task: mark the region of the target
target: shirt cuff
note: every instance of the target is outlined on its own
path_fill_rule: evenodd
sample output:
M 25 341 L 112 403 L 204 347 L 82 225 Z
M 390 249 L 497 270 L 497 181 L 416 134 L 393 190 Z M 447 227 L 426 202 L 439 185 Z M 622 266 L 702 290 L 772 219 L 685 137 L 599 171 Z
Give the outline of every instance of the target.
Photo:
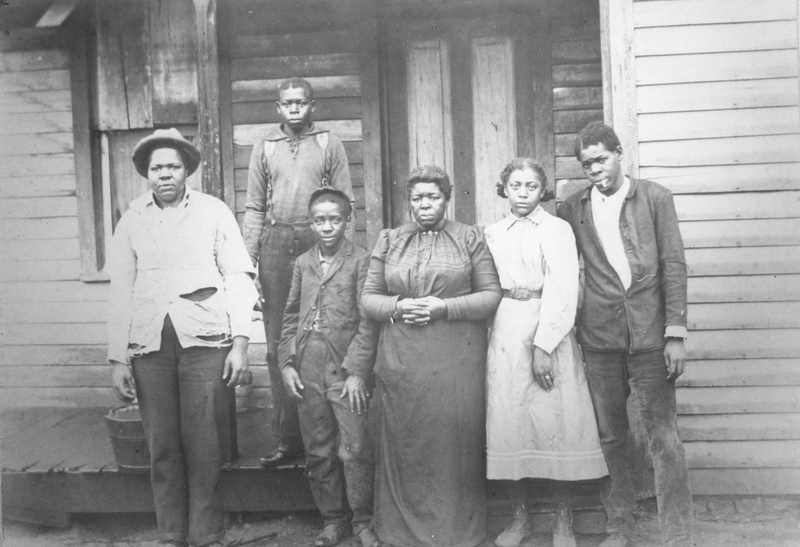
M 534 346 L 537 346 L 549 354 L 553 352 L 563 338 L 559 339 L 557 338 L 557 334 L 551 331 L 542 330 L 544 331 L 538 332 L 534 338 Z
M 679 338 L 688 339 L 688 332 L 686 327 L 677 325 L 666 326 L 665 333 L 665 338 Z

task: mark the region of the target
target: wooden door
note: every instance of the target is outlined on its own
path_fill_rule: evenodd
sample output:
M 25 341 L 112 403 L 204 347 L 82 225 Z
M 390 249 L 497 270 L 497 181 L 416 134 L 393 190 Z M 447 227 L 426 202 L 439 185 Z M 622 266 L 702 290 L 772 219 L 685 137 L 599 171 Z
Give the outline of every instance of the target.
M 392 224 L 396 226 L 410 220 L 405 191 L 405 180 L 410 169 L 416 165 L 433 164 L 441 166 L 450 174 L 453 185 L 453 196 L 448 211 L 448 218 L 470 224 L 488 225 L 502 218 L 507 212 L 506 201 L 496 195 L 495 184 L 504 165 L 515 156 L 534 154 L 537 128 L 533 124 L 535 71 L 530 60 L 535 59 L 533 29 L 537 27 L 535 14 L 515 12 L 439 18 L 435 20 L 404 20 L 387 25 L 385 54 L 388 140 L 386 148 L 389 157 Z

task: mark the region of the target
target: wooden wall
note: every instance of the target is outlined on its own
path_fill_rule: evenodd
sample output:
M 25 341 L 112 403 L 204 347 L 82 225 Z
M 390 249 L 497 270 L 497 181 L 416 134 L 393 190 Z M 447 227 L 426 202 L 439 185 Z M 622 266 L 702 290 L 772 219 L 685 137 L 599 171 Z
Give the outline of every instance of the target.
M 79 230 L 74 123 L 73 118 L 73 53 L 58 30 L 6 29 L 0 37 L 0 162 L 0 338 L 0 404 L 8 406 L 114 406 L 116 399 L 109 388 L 109 373 L 105 362 L 106 346 L 106 285 L 81 283 L 81 248 Z
M 633 2 L 632 14 L 635 92 L 640 174 L 673 190 L 689 267 L 689 363 L 678 393 L 680 424 L 692 473 L 694 494 L 797 494 L 800 490 L 800 175 L 800 112 L 798 97 L 798 0 L 754 2 L 747 0 L 657 0 Z
M 550 32 L 552 45 L 553 131 L 557 201 L 561 201 L 576 189 L 587 185 L 583 172 L 573 153 L 573 141 L 578 132 L 590 122 L 603 120 L 603 105 L 599 16 L 596 2 L 575 1 L 572 8 L 555 13 L 550 25 Z

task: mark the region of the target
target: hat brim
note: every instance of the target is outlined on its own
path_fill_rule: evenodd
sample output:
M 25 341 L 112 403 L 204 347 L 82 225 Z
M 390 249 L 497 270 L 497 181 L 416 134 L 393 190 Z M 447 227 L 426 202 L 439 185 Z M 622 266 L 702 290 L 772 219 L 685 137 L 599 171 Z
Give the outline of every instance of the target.
M 148 178 L 149 162 L 150 156 L 153 150 L 160 147 L 177 148 L 181 151 L 185 161 L 188 176 L 192 175 L 198 168 L 201 160 L 201 155 L 199 149 L 192 143 L 186 139 L 181 140 L 173 137 L 157 136 L 152 135 L 143 139 L 136 145 L 133 155 L 133 162 L 138 173 L 144 178 Z

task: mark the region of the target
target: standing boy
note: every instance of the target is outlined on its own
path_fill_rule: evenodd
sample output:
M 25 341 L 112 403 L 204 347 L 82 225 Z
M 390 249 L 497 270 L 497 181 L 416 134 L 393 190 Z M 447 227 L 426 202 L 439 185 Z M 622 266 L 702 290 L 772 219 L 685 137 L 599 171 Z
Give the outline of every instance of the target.
M 359 303 L 369 265 L 369 253 L 353 245 L 344 235 L 352 209 L 348 196 L 339 189 L 324 187 L 313 192 L 309 202 L 310 224 L 318 244 L 298 258 L 294 266 L 290 291 L 285 311 L 279 358 L 283 382 L 290 395 L 297 401 L 302 435 L 306 453 L 307 471 L 315 500 L 324 520 L 324 528 L 313 544 L 318 547 L 335 545 L 354 531 L 364 547 L 377 547 L 380 543 L 370 527 L 373 510 L 374 464 L 373 443 L 368 431 L 367 414 L 369 403 L 368 385 L 371 381 L 379 331 L 377 325 L 363 316 Z
M 585 267 L 584 305 L 579 315 L 579 341 L 583 347 L 588 379 L 603 450 L 610 476 L 601 483 L 601 492 L 608 519 L 607 530 L 610 534 L 601 547 L 625 547 L 634 545 L 632 538 L 634 487 L 628 463 L 628 423 L 626 404 L 628 396 L 635 398 L 647 432 L 648 446 L 653 461 L 661 531 L 667 545 L 692 546 L 691 526 L 692 504 L 685 453 L 677 431 L 675 381 L 684 371 L 686 355 L 684 340 L 687 335 L 687 275 L 683 246 L 671 192 L 654 182 L 630 178 L 621 173 L 621 143 L 612 128 L 597 121 L 584 128 L 575 140 L 575 153 L 591 185 L 567 197 L 557 214 L 571 224 Z
M 260 462 L 265 466 L 278 465 L 303 453 L 296 405 L 287 395 L 276 360 L 283 313 L 290 286 L 293 265 L 296 258 L 310 248 L 314 242 L 307 209 L 308 198 L 316 188 L 329 185 L 344 191 L 351 203 L 353 195 L 347 158 L 342 142 L 334 135 L 315 126 L 311 120 L 315 106 L 312 86 L 303 78 L 289 78 L 279 86 L 277 108 L 283 122 L 255 144 L 251 154 L 243 233 L 246 247 L 254 265 L 258 264 L 259 276 L 264 299 L 263 312 L 268 349 L 267 357 L 275 412 L 272 426 L 278 437 L 278 446 Z

